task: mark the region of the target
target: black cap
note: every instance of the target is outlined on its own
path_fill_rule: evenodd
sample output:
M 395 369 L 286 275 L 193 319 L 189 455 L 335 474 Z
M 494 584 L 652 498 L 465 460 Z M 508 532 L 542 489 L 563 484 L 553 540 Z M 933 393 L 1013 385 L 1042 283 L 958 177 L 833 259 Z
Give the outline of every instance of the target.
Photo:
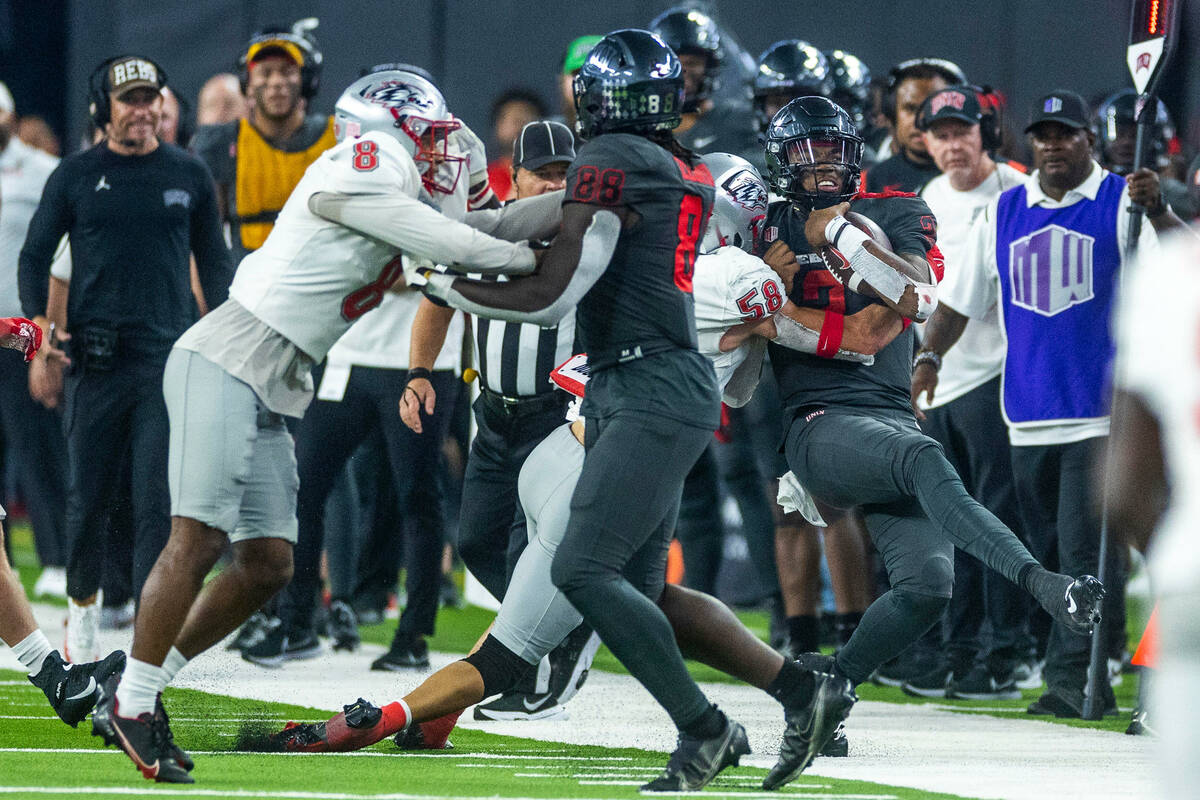
M 956 119 L 973 125 L 981 123 L 982 109 L 975 91 L 967 87 L 951 87 L 931 94 L 924 101 L 918 113 L 916 126 L 923 131 L 928 130 L 933 123 L 946 119 Z
M 571 163 L 576 156 L 574 136 L 567 126 L 559 122 L 540 120 L 526 124 L 514 142 L 513 153 L 513 166 L 534 170 L 551 163 L 560 162 Z
M 1024 130 L 1028 134 L 1034 127 L 1043 122 L 1057 122 L 1076 129 L 1085 129 L 1089 127 L 1090 115 L 1088 104 L 1079 93 L 1068 90 L 1059 89 L 1051 92 L 1039 99 L 1033 108 L 1029 125 Z

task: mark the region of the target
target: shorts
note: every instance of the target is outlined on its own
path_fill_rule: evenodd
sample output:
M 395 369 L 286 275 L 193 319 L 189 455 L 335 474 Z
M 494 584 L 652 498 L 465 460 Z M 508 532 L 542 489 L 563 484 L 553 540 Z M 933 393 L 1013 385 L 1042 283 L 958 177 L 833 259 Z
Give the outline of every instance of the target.
M 257 538 L 282 538 L 294 544 L 297 539 L 296 499 L 299 485 L 293 440 L 280 416 L 269 414 L 251 387 L 194 351 L 174 348 L 164 370 L 163 387 L 170 426 L 168 473 L 172 515 L 190 518 L 227 533 L 231 542 Z

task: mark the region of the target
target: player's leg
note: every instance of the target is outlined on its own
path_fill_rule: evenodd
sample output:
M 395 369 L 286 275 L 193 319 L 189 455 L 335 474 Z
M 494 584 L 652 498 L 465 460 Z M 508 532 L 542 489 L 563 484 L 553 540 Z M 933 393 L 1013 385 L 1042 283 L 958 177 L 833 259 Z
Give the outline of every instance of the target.
M 684 581 L 688 586 L 703 592 L 711 593 L 715 591 L 716 579 L 721 564 L 724 541 L 724 525 L 720 500 L 722 496 L 720 480 L 714 450 L 715 442 L 710 442 L 691 469 L 684 482 L 678 522 L 675 534 L 681 545 L 684 563 Z
M 775 533 L 776 560 L 787 627 L 787 651 L 794 654 L 819 650 L 820 626 L 818 614 L 821 580 L 820 570 L 821 548 L 820 533 L 797 512 L 785 514 L 776 504 L 778 522 Z

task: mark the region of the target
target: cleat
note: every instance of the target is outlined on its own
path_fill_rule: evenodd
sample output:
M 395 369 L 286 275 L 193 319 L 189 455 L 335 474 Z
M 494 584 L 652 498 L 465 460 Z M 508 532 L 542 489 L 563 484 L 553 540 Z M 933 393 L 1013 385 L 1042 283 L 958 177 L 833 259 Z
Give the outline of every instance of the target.
M 661 775 L 641 787 L 642 792 L 665 792 L 672 793 L 699 790 L 709 783 L 716 775 L 728 766 L 737 766 L 741 756 L 751 753 L 744 726 L 726 718 L 724 730 L 716 737 L 709 739 L 699 739 L 680 733 L 677 748 L 671 755 L 666 767 Z
M 101 737 L 106 744 L 118 747 L 126 753 L 146 779 L 168 783 L 194 783 L 193 779 L 184 768 L 167 753 L 168 742 L 174 743 L 165 715 L 145 713 L 133 720 L 119 716 L 116 689 L 121 676 L 113 674 L 101 689 L 101 697 L 93 714 L 93 735 Z
M 100 688 L 112 675 L 118 675 L 123 671 L 126 661 L 125 652 L 117 650 L 101 660 L 85 664 L 67 665 L 57 651 L 50 652 L 37 675 L 28 675 L 30 682 L 44 692 L 52 707 L 61 719 L 73 728 L 89 714 L 100 698 Z
M 1021 693 L 1015 682 L 1015 670 L 1008 670 L 1006 674 L 999 677 L 994 675 L 982 664 L 975 664 L 961 680 L 956 679 L 949 684 L 945 694 L 946 698 L 951 699 L 984 701 L 989 700 L 1012 700 L 1021 698 Z
M 455 726 L 461 712 L 453 712 L 442 717 L 415 725 L 410 725 L 405 729 L 396 734 L 393 740 L 397 747 L 404 750 L 446 750 L 453 749 L 454 745 L 449 741 L 449 735 Z
M 226 645 L 226 650 L 235 650 L 242 651 L 259 643 L 267 632 L 281 624 L 278 618 L 272 617 L 261 611 L 257 611 L 249 617 L 230 643 Z
M 779 759 L 763 781 L 762 788 L 766 790 L 776 790 L 791 781 L 807 768 L 835 735 L 839 726 L 846 718 L 857 699 L 850 680 L 830 672 L 816 672 L 814 676 L 816 684 L 813 698 L 804 712 L 799 714 L 785 713 L 787 724 L 783 736 Z
M 560 719 L 568 719 L 569 715 L 564 706 L 557 702 L 554 693 L 532 693 L 513 692 L 502 695 L 491 703 L 476 705 L 473 713 L 476 720 L 513 721 L 526 721 Z
M 285 661 L 310 659 L 319 656 L 321 652 L 321 646 L 314 631 L 310 630 L 289 633 L 285 633 L 282 624 L 268 631 L 257 643 L 242 650 L 243 659 L 263 667 L 276 668 L 282 666 Z
M 160 692 L 156 699 L 155 718 L 163 727 L 165 731 L 165 753 L 189 773 L 194 769 L 194 762 L 190 755 L 176 744 L 169 725 L 169 718 L 165 710 Z
M 347 602 L 337 600 L 330 603 L 328 617 L 328 628 L 329 636 L 333 640 L 332 649 L 336 651 L 343 650 L 353 652 L 359 647 L 360 641 L 357 619 L 353 610 Z
M 594 657 L 601 644 L 599 636 L 585 623 L 581 623 L 556 647 L 549 654 L 550 673 L 548 691 L 559 705 L 565 704 L 581 689 L 587 679 Z
M 393 703 L 384 708 L 377 707 L 360 697 L 355 703 L 345 706 L 343 711 L 325 722 L 300 724 L 290 721 L 283 730 L 269 737 L 273 749 L 294 752 L 314 753 L 323 752 L 346 752 L 360 749 L 376 743 L 400 730 L 406 721 L 398 703 Z
M 428 646 L 423 638 L 418 637 L 414 640 L 398 638 L 394 639 L 388 651 L 370 664 L 372 671 L 394 671 L 401 672 L 416 669 L 427 669 L 430 664 L 428 656 Z
M 842 758 L 848 756 L 848 740 L 844 731 L 844 724 L 839 723 L 833 735 L 829 741 L 821 750 L 818 755 L 819 757 Z

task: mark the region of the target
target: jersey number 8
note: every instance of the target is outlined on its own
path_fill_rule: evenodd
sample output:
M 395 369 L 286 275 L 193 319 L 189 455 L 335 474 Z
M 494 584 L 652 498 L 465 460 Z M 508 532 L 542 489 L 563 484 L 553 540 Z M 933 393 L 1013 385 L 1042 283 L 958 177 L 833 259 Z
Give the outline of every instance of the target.
M 380 305 L 386 292 L 399 278 L 403 274 L 402 255 L 397 255 L 385 265 L 376 280 L 346 295 L 342 302 L 341 312 L 344 319 L 349 322 L 353 322 L 364 314 Z

